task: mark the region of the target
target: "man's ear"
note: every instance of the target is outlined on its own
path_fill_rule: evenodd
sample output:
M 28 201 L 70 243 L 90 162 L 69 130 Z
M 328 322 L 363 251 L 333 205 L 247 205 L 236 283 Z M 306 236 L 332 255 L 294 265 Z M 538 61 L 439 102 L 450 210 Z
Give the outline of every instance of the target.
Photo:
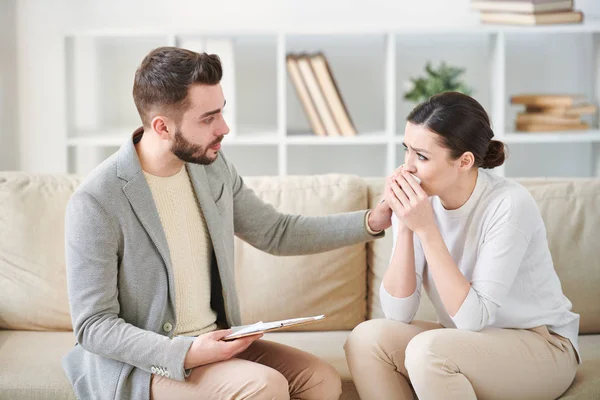
M 471 168 L 474 164 L 475 162 L 475 158 L 472 152 L 466 152 L 461 155 L 461 156 L 459 160 L 459 168 L 463 170 L 467 170 Z
M 168 124 L 169 121 L 167 117 L 163 116 L 155 116 L 151 122 L 151 126 L 161 140 L 170 140 L 170 132 Z

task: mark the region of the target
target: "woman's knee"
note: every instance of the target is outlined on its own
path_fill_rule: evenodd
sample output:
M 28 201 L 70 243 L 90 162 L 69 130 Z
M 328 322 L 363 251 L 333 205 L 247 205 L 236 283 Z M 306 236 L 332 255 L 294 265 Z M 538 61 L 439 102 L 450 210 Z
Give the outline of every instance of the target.
M 372 354 L 373 347 L 380 347 L 385 344 L 388 340 L 387 338 L 393 337 L 395 341 L 402 341 L 402 337 L 406 335 L 406 343 L 418 332 L 408 333 L 415 329 L 412 325 L 386 319 L 371 319 L 363 322 L 355 327 L 346 341 L 344 348 L 347 356 L 354 354 Z
M 344 349 L 347 355 L 350 353 L 369 351 L 373 343 L 377 341 L 381 323 L 379 319 L 374 319 L 365 321 L 356 326 L 352 331 L 345 342 Z
M 425 372 L 434 364 L 439 361 L 443 361 L 449 358 L 452 351 L 455 351 L 458 343 L 455 336 L 458 330 L 450 329 L 437 329 L 424 332 L 417 335 L 408 343 L 405 354 L 405 366 L 411 378 L 417 374 L 421 374 Z M 448 363 L 447 367 L 452 368 L 452 363 Z

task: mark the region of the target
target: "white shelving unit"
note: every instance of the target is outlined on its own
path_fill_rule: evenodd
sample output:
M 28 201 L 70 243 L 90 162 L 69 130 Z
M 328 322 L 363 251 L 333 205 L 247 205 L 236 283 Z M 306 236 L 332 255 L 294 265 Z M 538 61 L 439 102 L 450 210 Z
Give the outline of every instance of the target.
M 134 73 L 141 60 L 151 49 L 159 46 L 174 45 L 201 51 L 217 48 L 225 52 L 223 59 L 225 70 L 223 85 L 230 111 L 226 116 L 232 129 L 224 142 L 224 151 L 243 175 L 273 175 L 334 173 L 350 173 L 365 176 L 383 176 L 403 162 L 402 142 L 405 118 L 414 105 L 404 100 L 405 83 L 409 78 L 421 74 L 427 60 L 437 65 L 440 61 L 466 68 L 465 81 L 475 89 L 474 95 L 489 112 L 497 138 L 509 145 L 509 160 L 496 172 L 510 176 L 559 175 L 563 169 L 544 170 L 557 164 L 555 157 L 570 157 L 564 164 L 567 175 L 600 176 L 600 132 L 597 115 L 590 119 L 591 130 L 582 132 L 522 133 L 513 131 L 517 108 L 509 105 L 510 96 L 521 92 L 564 92 L 585 94 L 592 103 L 600 104 L 600 21 L 589 20 L 579 25 L 520 27 L 483 25 L 413 29 L 354 31 L 317 30 L 278 32 L 201 32 L 165 32 L 111 31 L 77 32 L 66 37 L 67 119 L 69 129 L 64 142 L 70 152 L 66 171 L 85 174 L 120 146 L 140 123 L 131 95 Z M 322 137 L 313 135 L 286 71 L 285 58 L 287 53 L 324 51 L 358 132 L 355 137 Z M 536 152 L 537 162 L 527 159 Z

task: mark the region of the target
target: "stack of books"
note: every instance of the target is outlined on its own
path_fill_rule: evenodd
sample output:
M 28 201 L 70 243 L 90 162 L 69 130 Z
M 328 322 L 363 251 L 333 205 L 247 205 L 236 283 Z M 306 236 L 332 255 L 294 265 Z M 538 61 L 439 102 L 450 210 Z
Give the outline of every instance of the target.
M 481 23 L 524 25 L 579 23 L 583 22 L 583 13 L 573 9 L 574 5 L 573 0 L 471 0 L 471 8 L 480 12 Z
M 356 136 L 356 131 L 326 58 L 323 53 L 319 52 L 314 54 L 287 54 L 286 61 L 288 73 L 314 133 L 321 136 Z
M 583 115 L 594 114 L 598 111 L 596 106 L 587 102 L 584 96 L 580 95 L 562 94 L 524 94 L 511 97 L 511 104 L 526 105 L 526 110 L 517 115 L 516 126 L 517 131 L 530 132 L 567 131 L 589 129 L 589 125 L 580 119 Z

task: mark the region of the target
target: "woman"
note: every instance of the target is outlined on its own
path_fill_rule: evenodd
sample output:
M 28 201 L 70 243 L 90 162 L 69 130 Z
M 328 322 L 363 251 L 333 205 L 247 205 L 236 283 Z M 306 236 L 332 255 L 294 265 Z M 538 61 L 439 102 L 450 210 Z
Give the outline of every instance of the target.
M 380 287 L 380 299 L 386 319 L 371 320 L 356 326 L 345 346 L 348 364 L 361 399 L 413 399 L 411 385 L 419 399 L 553 399 L 558 397 L 572 384 L 579 361 L 577 346 L 579 316 L 571 311 L 571 302 L 563 295 L 560 282 L 554 269 L 542 217 L 532 196 L 520 184 L 485 171 L 504 164 L 504 143 L 494 140 L 488 116 L 482 106 L 471 97 L 455 92 L 448 92 L 434 96 L 414 109 L 408 117 L 404 136 L 405 164 L 388 182 L 384 199 L 393 211 L 393 248 L 391 260 Z M 439 322 L 414 321 L 414 316 L 419 306 L 422 283 L 435 308 Z

